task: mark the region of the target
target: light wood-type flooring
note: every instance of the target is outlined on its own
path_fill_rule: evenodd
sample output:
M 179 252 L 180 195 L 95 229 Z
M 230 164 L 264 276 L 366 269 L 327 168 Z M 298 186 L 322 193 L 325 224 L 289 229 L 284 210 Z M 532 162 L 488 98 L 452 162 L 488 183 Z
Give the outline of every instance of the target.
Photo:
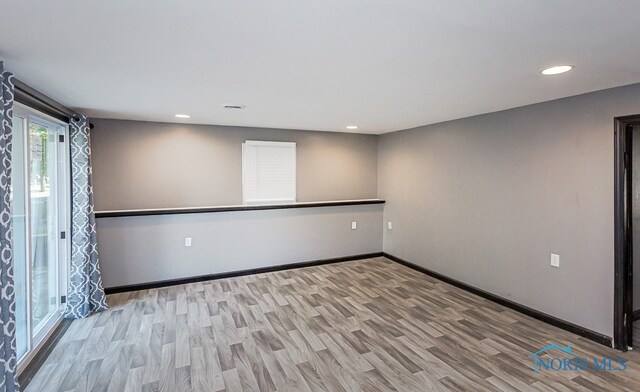
M 621 353 L 533 319 L 386 259 L 377 258 L 113 295 L 109 296 L 110 310 L 73 323 L 26 389 L 30 392 L 51 391 L 369 391 L 640 391 L 640 355 L 636 352 Z M 571 344 L 575 354 L 582 357 L 603 356 L 623 357 L 629 361 L 626 371 L 534 371 L 531 354 L 551 343 Z

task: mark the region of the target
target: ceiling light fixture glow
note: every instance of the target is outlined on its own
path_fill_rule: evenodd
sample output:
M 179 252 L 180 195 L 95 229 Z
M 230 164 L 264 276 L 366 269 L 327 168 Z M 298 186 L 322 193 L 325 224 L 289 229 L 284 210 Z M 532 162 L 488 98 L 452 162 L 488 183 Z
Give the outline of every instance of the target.
M 358 129 L 358 126 L 354 125 L 350 125 L 345 127 L 348 129 L 352 129 L 350 130 L 357 129 Z
M 541 73 L 544 75 L 555 75 L 564 73 L 569 71 L 573 69 L 575 67 L 571 65 L 560 65 L 558 66 L 554 66 L 544 69 Z
M 190 115 L 184 114 L 175 114 L 176 119 L 177 118 L 186 119 L 190 118 Z

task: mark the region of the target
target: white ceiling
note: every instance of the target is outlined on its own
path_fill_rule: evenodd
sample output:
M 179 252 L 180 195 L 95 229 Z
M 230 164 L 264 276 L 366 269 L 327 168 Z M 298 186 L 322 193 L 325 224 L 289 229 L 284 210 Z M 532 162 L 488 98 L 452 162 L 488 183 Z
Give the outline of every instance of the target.
M 360 133 L 383 133 L 633 83 L 640 82 L 640 1 L 530 0 L 387 0 L 245 0 L 32 1 L 0 0 L 0 58 L 18 78 L 70 107 L 77 108 L 94 117 L 347 132 L 345 125 L 356 124 Z M 540 69 L 556 64 L 575 64 L 575 71 L 550 78 L 540 75 Z M 221 104 L 244 104 L 245 110 L 224 110 Z M 173 114 L 190 113 L 190 120 L 176 120 Z

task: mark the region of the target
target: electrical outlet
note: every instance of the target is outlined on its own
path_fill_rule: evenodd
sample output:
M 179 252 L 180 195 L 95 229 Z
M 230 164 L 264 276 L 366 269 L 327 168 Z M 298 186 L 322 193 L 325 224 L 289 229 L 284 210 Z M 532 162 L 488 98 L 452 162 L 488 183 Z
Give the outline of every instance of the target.
M 560 256 L 557 254 L 551 254 L 550 263 L 551 266 L 554 267 L 559 268 L 560 264 Z
M 183 246 L 187 247 L 191 247 L 192 245 L 192 238 L 190 237 L 185 237 L 185 245 Z
M 351 222 L 351 228 L 352 230 L 356 230 L 357 228 L 357 222 Z
M 387 225 L 388 229 L 391 230 L 392 230 L 392 223 L 390 220 Z

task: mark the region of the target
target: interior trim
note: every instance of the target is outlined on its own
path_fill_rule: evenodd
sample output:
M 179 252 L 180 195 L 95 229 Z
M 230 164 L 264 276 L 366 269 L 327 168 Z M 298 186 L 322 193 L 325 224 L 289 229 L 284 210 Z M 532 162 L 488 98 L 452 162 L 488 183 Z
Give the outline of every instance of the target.
M 242 270 L 183 278 L 128 285 L 105 288 L 105 293 L 110 294 L 158 288 L 185 284 L 222 279 L 231 278 L 241 276 L 265 273 L 323 265 L 356 260 L 379 257 L 383 255 L 382 251 L 373 253 L 363 254 L 341 257 L 301 262 Z
M 376 199 L 362 199 L 358 200 L 324 201 L 318 202 L 307 202 L 284 204 L 252 205 L 215 206 L 207 207 L 179 208 L 145 209 L 122 210 L 106 211 L 99 211 L 95 212 L 96 218 L 107 218 L 119 217 L 142 216 L 165 215 L 180 214 L 209 213 L 224 212 L 266 210 L 301 208 L 332 207 L 339 206 L 361 205 L 374 204 L 384 204 L 386 200 Z
M 630 319 L 632 315 L 633 263 L 632 213 L 631 209 L 632 199 L 631 153 L 632 149 L 632 125 L 640 125 L 640 114 L 630 116 L 618 117 L 614 118 L 614 315 L 614 323 L 613 336 L 614 348 L 625 351 L 632 345 L 632 329 Z
M 393 261 L 452 285 L 504 306 L 523 314 L 562 329 L 581 336 L 585 338 L 604 345 L 608 347 L 612 347 L 612 338 L 602 334 L 558 318 L 488 292 L 441 274 L 384 252 L 383 256 Z

